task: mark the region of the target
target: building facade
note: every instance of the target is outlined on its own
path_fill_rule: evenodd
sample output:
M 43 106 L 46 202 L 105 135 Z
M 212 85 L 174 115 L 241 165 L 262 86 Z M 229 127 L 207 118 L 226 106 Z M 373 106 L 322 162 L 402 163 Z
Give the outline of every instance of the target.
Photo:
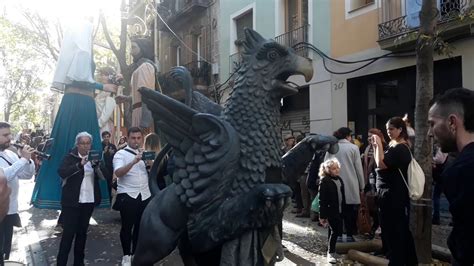
M 416 65 L 415 46 L 416 36 L 419 25 L 419 15 L 421 1 L 397 0 L 378 0 L 358 1 L 331 1 L 331 57 L 346 61 L 355 61 L 382 56 L 392 52 L 391 57 L 385 57 L 357 71 L 351 71 L 364 64 L 330 64 L 330 83 L 324 90 L 331 90 L 331 122 L 333 130 L 343 125 L 351 127 L 356 134 L 366 135 L 368 129 L 374 127 L 384 130 L 386 121 L 393 116 L 403 116 L 406 112 L 412 121 L 414 116 L 416 93 Z M 474 58 L 473 19 L 465 16 L 473 12 L 474 0 L 438 0 L 438 27 L 440 38 L 448 43 L 452 51 L 451 56 L 435 54 L 434 71 L 434 95 L 438 94 L 450 88 L 463 86 L 474 90 Z M 324 104 L 323 100 L 316 96 L 312 105 Z M 337 72 L 348 72 L 343 74 L 334 74 Z
M 191 72 L 195 89 L 210 97 L 214 97 L 214 89 L 219 77 L 219 73 L 216 67 L 219 60 L 219 52 L 218 48 L 219 38 L 217 26 L 219 4 L 219 0 L 163 0 L 157 6 L 156 28 L 157 36 L 159 65 L 161 73 L 167 73 L 172 67 L 179 66 L 184 66 Z M 178 91 L 164 93 L 171 94 L 177 98 L 181 98 L 184 96 Z
M 240 58 L 236 41 L 243 37 L 243 31 L 244 27 L 252 28 L 266 38 L 273 39 L 279 43 L 291 47 L 302 42 L 308 42 L 316 45 L 322 50 L 328 53 L 330 46 L 330 28 L 328 23 L 329 19 L 330 0 L 315 1 L 307 0 L 242 0 L 238 1 L 226 0 L 221 0 L 220 7 L 219 33 L 220 39 L 219 48 L 220 54 L 219 67 L 221 74 L 221 82 L 227 80 L 238 66 Z M 282 99 L 281 118 L 282 134 L 292 133 L 296 135 L 311 132 L 322 132 L 311 128 L 311 113 L 317 113 L 320 108 L 313 110 L 311 96 L 313 84 L 320 75 L 317 73 L 311 82 L 305 83 L 303 78 L 292 78 L 297 84 L 302 85 L 299 94 Z M 319 58 L 314 58 L 308 49 L 298 48 L 299 46 L 294 49 L 302 56 L 313 59 L 315 66 Z M 321 114 L 326 117 L 330 114 Z

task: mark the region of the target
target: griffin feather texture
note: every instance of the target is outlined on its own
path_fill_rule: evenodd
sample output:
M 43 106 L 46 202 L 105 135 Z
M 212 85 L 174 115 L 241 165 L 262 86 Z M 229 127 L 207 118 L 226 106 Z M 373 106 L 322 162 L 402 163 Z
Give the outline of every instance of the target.
M 243 60 L 230 95 L 223 108 L 197 92 L 187 93 L 190 97 L 185 104 L 146 88 L 140 89 L 143 101 L 151 111 L 158 128 L 173 148 L 176 164 L 173 179 L 174 184 L 159 192 L 155 197 L 166 198 L 174 202 L 164 204 L 159 214 L 153 213 L 149 204 L 141 224 L 149 227 L 140 229 L 140 239 L 135 257 L 138 262 L 155 262 L 151 259 L 145 260 L 145 245 L 154 245 L 154 259 L 161 259 L 168 250 L 172 251 L 175 247 L 166 247 L 166 240 L 150 243 L 145 241 L 150 237 L 142 234 L 157 232 L 156 238 L 177 238 L 172 232 L 178 234 L 187 229 L 193 251 L 204 252 L 245 232 L 267 226 L 271 227 L 282 215 L 286 200 L 291 194 L 290 188 L 282 184 L 265 184 L 270 169 L 281 169 L 281 138 L 279 124 L 281 98 L 298 92 L 297 87 L 285 81 L 292 75 L 303 75 L 308 82 L 313 76 L 312 63 L 307 59 L 299 56 L 290 48 L 284 47 L 272 40 L 267 40 L 253 30 L 245 29 L 245 39 L 242 46 L 242 56 Z M 172 75 L 183 84 L 192 84 L 189 73 L 185 68 L 177 67 Z M 271 203 L 278 207 L 272 207 L 273 215 L 257 215 Z M 231 223 L 216 222 L 216 217 L 232 217 L 237 216 Z M 175 217 L 165 220 L 167 208 L 174 208 L 169 214 L 183 218 L 177 221 Z M 147 223 L 154 222 L 168 227 L 157 230 Z M 170 228 L 170 235 L 160 236 Z M 157 223 L 152 216 L 160 218 Z

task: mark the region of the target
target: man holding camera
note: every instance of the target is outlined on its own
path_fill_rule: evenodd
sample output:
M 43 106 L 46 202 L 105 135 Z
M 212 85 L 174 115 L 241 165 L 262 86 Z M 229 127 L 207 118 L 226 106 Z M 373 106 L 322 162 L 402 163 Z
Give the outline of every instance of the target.
M 0 223 L 0 265 L 3 265 L 3 261 L 9 259 L 11 248 L 14 226 L 21 226 L 20 218 L 18 214 L 18 201 L 19 179 L 30 179 L 34 175 L 35 167 L 31 157 L 34 149 L 27 145 L 25 145 L 19 150 L 19 154 L 17 154 L 8 149 L 11 144 L 12 136 L 9 123 L 4 122 L 0 122 L 0 166 L 2 169 L 8 186 L 11 190 L 11 193 L 9 197 L 9 204 L 7 214 L 4 219 Z
M 120 239 L 124 255 L 122 261 L 122 265 L 130 265 L 131 261 L 131 257 L 135 252 L 139 231 L 139 227 L 142 214 L 151 197 L 151 193 L 148 184 L 148 175 L 145 163 L 142 159 L 143 153 L 141 148 L 143 144 L 143 134 L 140 128 L 133 127 L 128 130 L 128 143 L 127 147 L 118 151 L 113 158 L 114 172 L 118 179 L 117 196 L 116 201 L 113 208 L 120 211 L 122 225 L 120 233 Z
M 76 145 L 64 158 L 58 169 L 58 173 L 62 180 L 62 188 L 61 199 L 63 232 L 59 248 L 57 259 L 57 265 L 67 265 L 68 257 L 74 237 L 75 239 L 74 256 L 74 265 L 84 265 L 84 251 L 86 242 L 89 223 L 94 207 L 100 204 L 101 196 L 99 185 L 99 179 L 104 179 L 99 163 L 100 158 L 94 158 L 90 157 L 92 141 L 92 135 L 86 132 L 81 132 L 76 135 L 75 141 Z

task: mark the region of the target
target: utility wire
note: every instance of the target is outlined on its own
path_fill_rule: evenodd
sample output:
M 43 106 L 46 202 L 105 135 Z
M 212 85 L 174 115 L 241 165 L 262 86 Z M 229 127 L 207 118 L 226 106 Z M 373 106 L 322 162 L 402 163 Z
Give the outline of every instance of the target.
M 392 52 L 376 57 L 368 58 L 360 60 L 350 61 L 345 61 L 332 58 L 327 55 L 319 49 L 313 45 L 309 43 L 305 42 L 301 42 L 294 45 L 293 48 L 296 48 L 302 46 L 309 49 L 313 51 L 321 57 L 323 61 L 323 65 L 326 71 L 333 74 L 347 74 L 355 72 L 361 69 L 366 67 L 380 59 L 390 57 L 411 57 L 415 54 L 402 54 L 407 52 L 406 51 L 397 53 Z M 326 60 L 333 61 L 340 64 L 354 64 L 368 62 L 363 65 L 352 70 L 339 72 L 334 71 L 328 68 Z

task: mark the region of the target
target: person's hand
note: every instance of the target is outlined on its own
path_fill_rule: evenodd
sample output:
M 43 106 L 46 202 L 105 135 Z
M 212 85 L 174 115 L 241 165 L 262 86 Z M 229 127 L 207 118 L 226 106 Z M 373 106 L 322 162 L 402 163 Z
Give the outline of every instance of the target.
M 376 146 L 380 147 L 381 145 L 381 140 L 379 136 L 378 135 L 374 135 L 372 136 L 372 140 L 371 144 L 375 147 L 378 147 Z
M 114 84 L 106 83 L 108 84 L 103 84 L 103 90 L 107 92 L 116 93 L 117 93 L 118 86 Z
M 32 153 L 36 150 L 28 145 L 24 145 L 22 149 L 20 151 L 21 157 L 22 157 L 29 161 L 31 158 Z
M 84 166 L 86 163 L 87 165 L 88 159 L 87 157 L 89 156 L 84 156 L 81 161 L 81 165 Z
M 320 222 L 322 226 L 326 228 L 328 225 L 328 219 L 325 219 L 319 218 L 319 222 Z
M 128 101 L 130 97 L 129 96 L 121 95 L 117 95 L 115 98 L 116 103 L 119 104 L 124 103 Z
M 3 174 L 3 170 L 0 174 L 0 222 L 1 222 L 7 213 L 9 208 L 9 198 L 11 191 L 7 184 L 7 182 L 5 177 Z
M 133 164 L 135 164 L 139 162 L 140 160 L 141 162 L 143 151 L 140 149 L 135 157 L 133 161 Z

